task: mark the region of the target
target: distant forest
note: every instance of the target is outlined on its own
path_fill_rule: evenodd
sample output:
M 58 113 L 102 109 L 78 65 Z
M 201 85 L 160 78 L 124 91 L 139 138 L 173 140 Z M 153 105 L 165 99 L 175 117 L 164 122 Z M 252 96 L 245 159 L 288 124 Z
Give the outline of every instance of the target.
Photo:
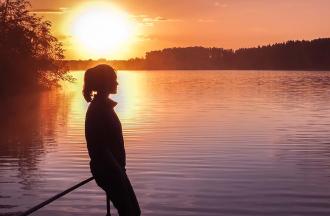
M 135 58 L 127 60 L 108 60 L 104 59 L 96 60 L 65 60 L 71 70 L 84 70 L 95 65 L 102 63 L 110 64 L 117 69 L 136 70 L 151 70 L 169 69 L 173 70 L 224 69 L 259 70 L 330 70 L 330 38 L 323 38 L 309 41 L 288 41 L 284 43 L 277 43 L 272 45 L 260 46 L 253 48 L 242 48 L 237 50 L 218 48 L 194 47 L 176 48 L 168 48 L 161 50 L 147 52 L 144 58 Z

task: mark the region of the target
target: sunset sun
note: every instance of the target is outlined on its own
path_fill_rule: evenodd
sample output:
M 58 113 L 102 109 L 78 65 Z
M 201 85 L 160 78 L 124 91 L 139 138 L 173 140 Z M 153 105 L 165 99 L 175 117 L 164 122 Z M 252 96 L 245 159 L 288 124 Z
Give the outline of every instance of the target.
M 129 45 L 132 41 L 135 35 L 135 24 L 126 13 L 123 12 L 109 4 L 102 4 L 98 4 L 90 5 L 79 10 L 73 20 L 72 27 L 72 36 L 76 44 L 76 48 L 80 51 L 83 52 L 92 57 L 106 57 L 115 54 Z

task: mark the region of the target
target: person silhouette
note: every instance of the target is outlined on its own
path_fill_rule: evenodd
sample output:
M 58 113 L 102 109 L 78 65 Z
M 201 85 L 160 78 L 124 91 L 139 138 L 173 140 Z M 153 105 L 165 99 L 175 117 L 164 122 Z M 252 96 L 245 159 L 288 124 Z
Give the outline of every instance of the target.
M 90 168 L 93 175 L 98 186 L 102 188 L 106 193 L 108 216 L 109 214 L 109 201 L 111 200 L 113 204 L 116 208 L 120 216 L 136 216 L 141 215 L 141 211 L 137 199 L 126 172 L 126 157 L 121 123 L 114 110 L 117 103 L 109 98 L 109 94 L 117 94 L 117 76 L 115 71 L 110 65 L 101 64 L 86 71 L 84 75 L 84 80 L 83 95 L 86 101 L 90 103 L 86 114 L 85 127 L 85 134 L 90 161 Z

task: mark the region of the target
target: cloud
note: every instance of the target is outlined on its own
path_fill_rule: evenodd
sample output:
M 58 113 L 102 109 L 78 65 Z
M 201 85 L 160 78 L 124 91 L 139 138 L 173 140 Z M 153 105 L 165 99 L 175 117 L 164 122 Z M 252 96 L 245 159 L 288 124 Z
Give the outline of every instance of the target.
M 163 17 L 159 16 L 155 17 L 150 17 L 146 15 L 137 15 L 132 17 L 138 22 L 144 25 L 149 26 L 153 26 L 155 23 L 160 22 L 179 22 L 183 20 L 178 19 L 170 19 Z
M 67 10 L 67 8 L 50 9 L 47 8 L 43 9 L 34 9 L 29 12 L 35 13 L 46 14 L 58 14 L 65 13 Z
M 229 6 L 227 4 L 223 3 L 222 4 L 218 2 L 214 2 L 214 6 L 217 7 L 227 8 Z
M 138 40 L 141 41 L 154 41 L 171 42 L 176 41 L 176 39 L 177 39 L 175 35 L 168 34 L 168 35 L 161 34 L 155 33 L 151 34 L 142 34 L 138 35 Z
M 141 41 L 146 41 L 153 40 L 153 37 L 149 35 L 145 35 L 141 34 L 139 35 L 138 36 L 138 40 Z

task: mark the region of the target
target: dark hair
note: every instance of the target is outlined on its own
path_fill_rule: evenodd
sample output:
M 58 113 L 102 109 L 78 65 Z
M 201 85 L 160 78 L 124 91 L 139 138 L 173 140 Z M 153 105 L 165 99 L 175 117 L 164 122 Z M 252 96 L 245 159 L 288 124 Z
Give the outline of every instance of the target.
M 83 95 L 85 99 L 87 102 L 91 102 L 93 98 L 93 93 L 96 92 L 100 92 L 105 91 L 107 86 L 109 85 L 109 81 L 117 80 L 116 79 L 116 71 L 110 66 L 105 64 L 101 64 L 87 70 L 86 71 L 84 75 L 84 80 Z

